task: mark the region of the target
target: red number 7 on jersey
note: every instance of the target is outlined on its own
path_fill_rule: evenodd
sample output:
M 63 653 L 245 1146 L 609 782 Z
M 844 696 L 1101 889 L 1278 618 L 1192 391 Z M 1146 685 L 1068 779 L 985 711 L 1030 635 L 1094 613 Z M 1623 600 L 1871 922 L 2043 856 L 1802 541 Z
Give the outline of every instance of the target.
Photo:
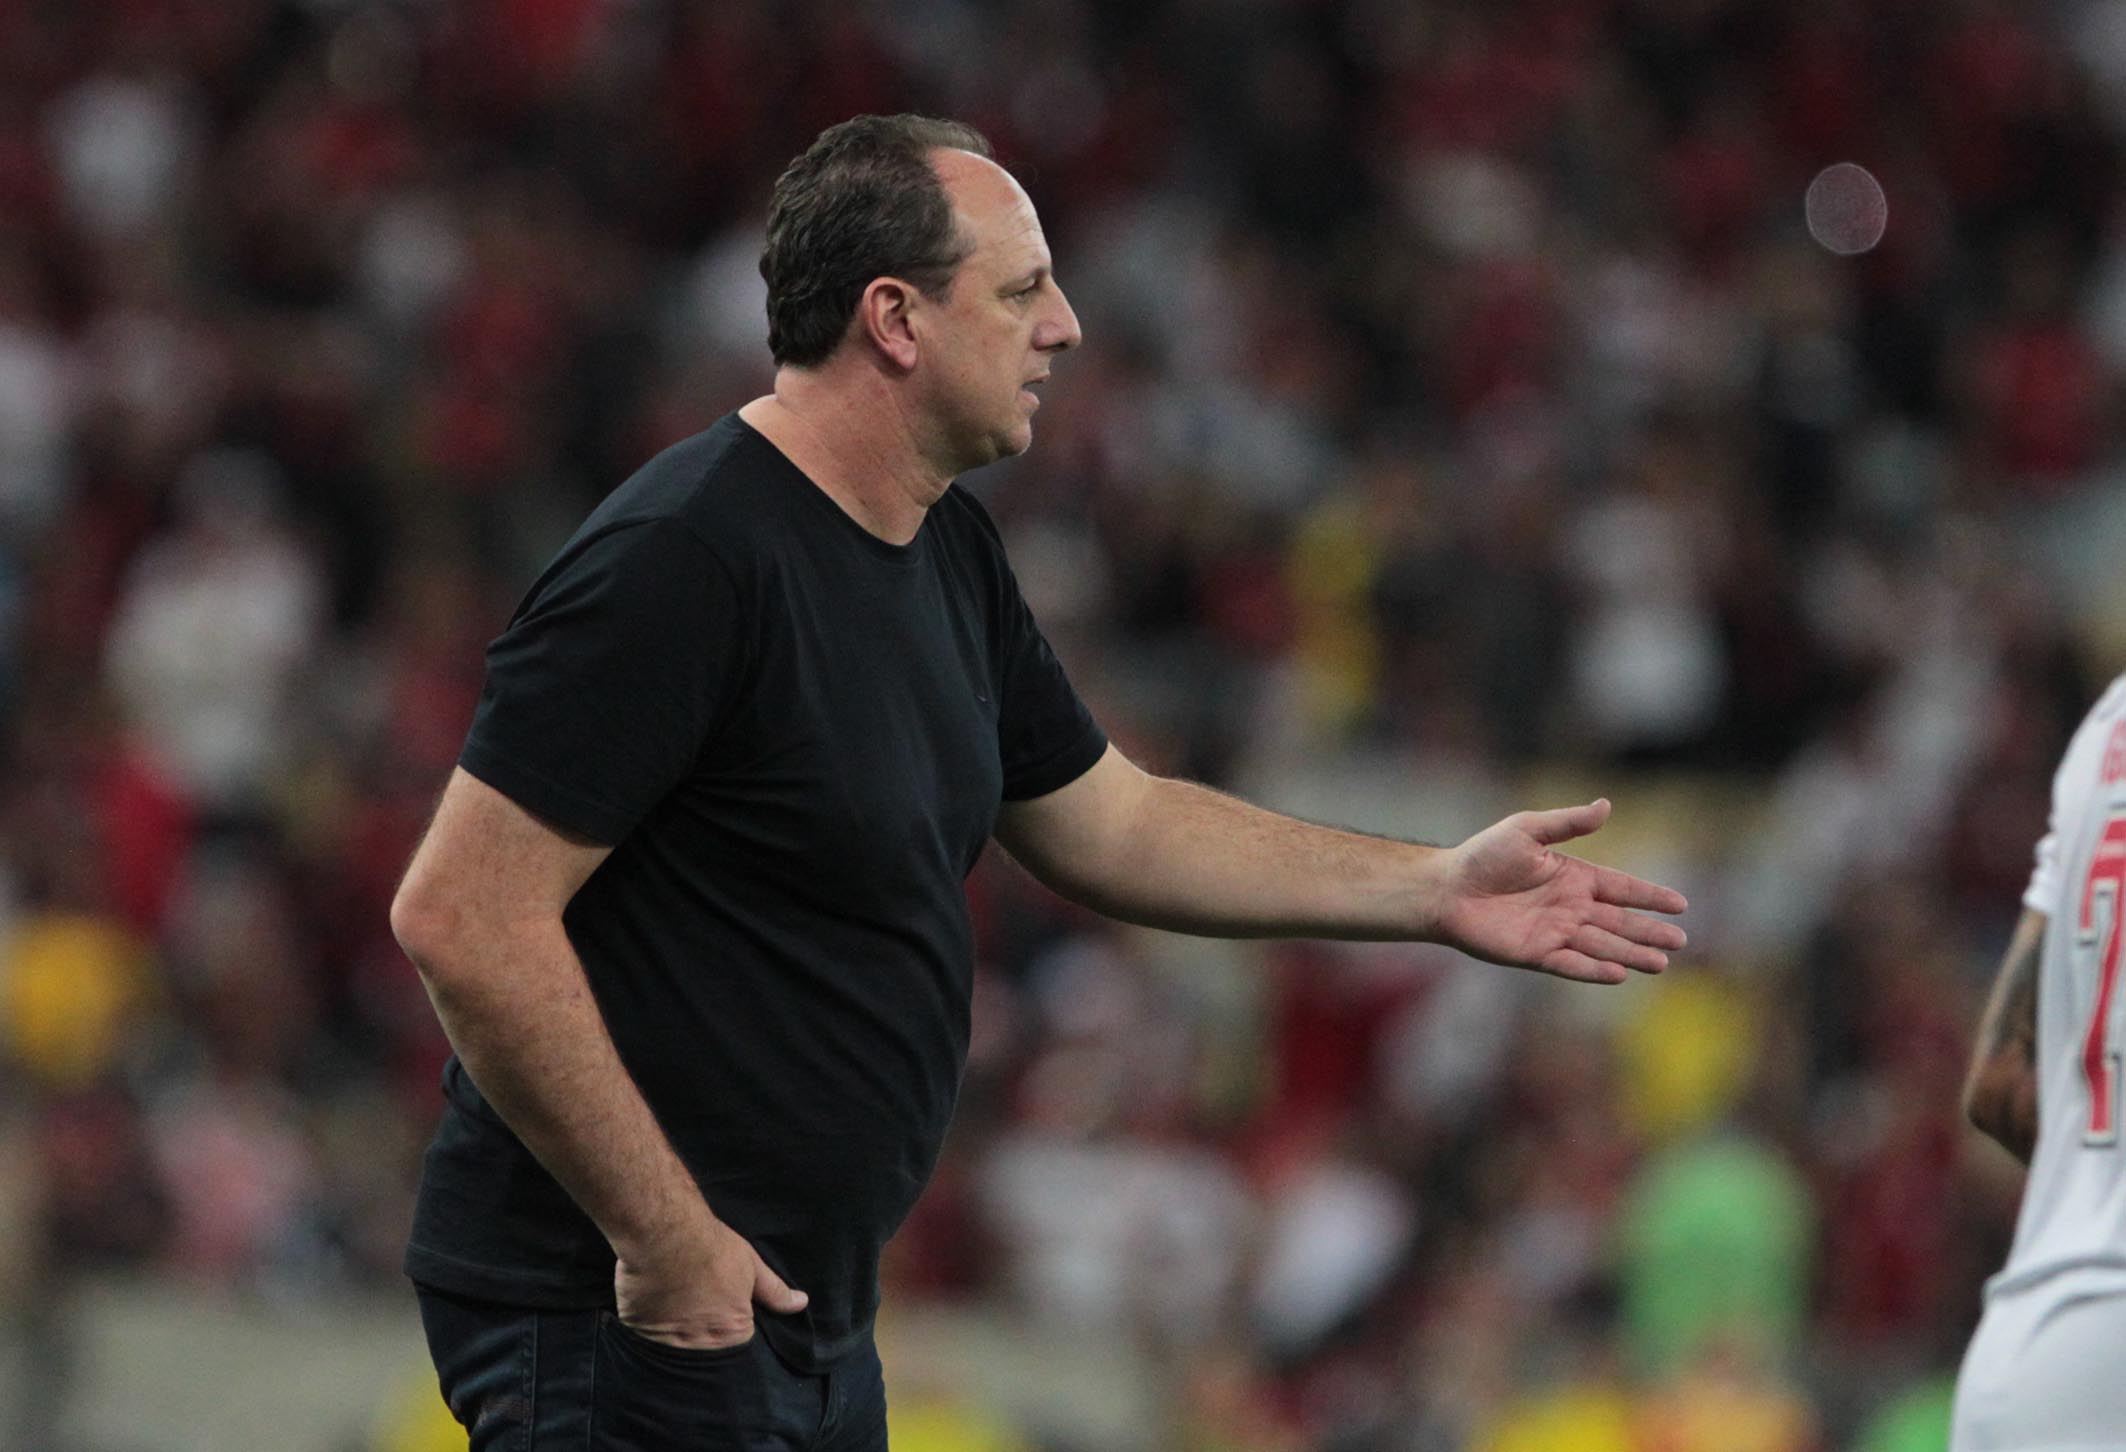
M 2126 816 L 2114 810 L 2095 849 L 2079 903 L 2077 948 L 2083 952 L 2099 949 L 2094 1002 L 2082 1054 L 2082 1067 L 2089 1094 L 2089 1114 L 2082 1138 L 2087 1145 L 2116 1144 L 2119 1132 L 2119 1050 L 2112 1045 L 2111 1016 L 2120 963 L 2120 903 L 2126 892 Z

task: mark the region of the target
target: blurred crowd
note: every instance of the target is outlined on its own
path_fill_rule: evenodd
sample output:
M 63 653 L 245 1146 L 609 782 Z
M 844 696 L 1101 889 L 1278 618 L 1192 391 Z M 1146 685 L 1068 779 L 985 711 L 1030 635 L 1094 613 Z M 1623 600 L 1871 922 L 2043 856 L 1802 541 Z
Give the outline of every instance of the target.
M 1356 825 L 1449 836 L 1564 790 L 1616 795 L 1615 854 L 1692 892 L 1694 949 L 1665 980 L 1598 994 L 1401 948 L 1204 944 L 1121 930 L 1062 905 L 997 856 L 970 880 L 979 944 L 975 1055 L 939 1178 L 891 1253 L 889 1305 L 966 1307 L 1132 1349 L 1159 1390 L 1152 1444 L 1198 1452 L 1904 1452 L 1941 1446 L 1947 1380 L 2011 1225 L 2018 1180 L 1955 1112 L 1968 1030 L 2043 827 L 2051 766 L 2083 706 L 2126 659 L 2116 380 L 2126 363 L 2126 2 L 1989 0 L 1017 0 L 0 0 L 0 1318 L 46 1374 L 0 1438 L 29 1447 L 66 1398 L 66 1287 L 105 1272 L 201 1280 L 296 1299 L 392 1282 L 446 1046 L 386 924 L 389 897 L 470 720 L 485 643 L 574 521 L 642 460 L 767 386 L 758 245 L 769 183 L 823 126 L 860 111 L 926 110 L 982 126 L 1038 203 L 1087 343 L 1058 366 L 1030 454 L 970 480 L 1004 525 L 1026 593 L 1103 721 L 1146 763 L 1282 803 L 1345 802 Z M 939 1376 L 903 1398 L 896 1447 L 1099 1452 L 1086 1432 Z M 1882 246 L 1837 258 L 1801 227 L 1809 178 L 1841 160 L 1871 168 L 1890 198 Z

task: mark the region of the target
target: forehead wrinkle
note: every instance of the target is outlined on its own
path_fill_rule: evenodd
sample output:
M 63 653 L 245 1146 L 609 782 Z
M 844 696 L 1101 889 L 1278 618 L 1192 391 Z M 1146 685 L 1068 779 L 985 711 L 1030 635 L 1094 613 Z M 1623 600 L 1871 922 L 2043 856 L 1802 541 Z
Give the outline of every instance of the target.
M 980 239 L 970 258 L 998 280 L 1013 279 L 1044 269 L 1052 269 L 1052 260 L 1041 227 L 1029 208 L 1018 225 Z

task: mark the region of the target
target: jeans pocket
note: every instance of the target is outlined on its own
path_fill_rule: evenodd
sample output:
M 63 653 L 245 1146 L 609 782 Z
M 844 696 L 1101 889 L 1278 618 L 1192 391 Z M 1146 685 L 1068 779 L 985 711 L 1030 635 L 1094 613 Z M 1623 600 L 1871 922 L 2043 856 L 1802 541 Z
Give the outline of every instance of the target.
M 706 1351 L 668 1345 L 637 1333 L 608 1311 L 599 1315 L 596 1331 L 590 1434 L 592 1452 L 752 1452 L 770 1445 L 771 1428 L 762 1361 L 766 1352 L 758 1334 L 737 1346 Z

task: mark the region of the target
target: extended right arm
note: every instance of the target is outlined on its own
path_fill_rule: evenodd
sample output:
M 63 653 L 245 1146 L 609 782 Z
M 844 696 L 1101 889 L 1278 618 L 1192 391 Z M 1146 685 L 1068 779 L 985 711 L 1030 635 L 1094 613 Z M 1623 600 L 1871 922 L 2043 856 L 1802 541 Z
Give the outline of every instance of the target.
M 680 1345 L 727 1346 L 751 1336 L 754 1298 L 781 1312 L 802 1309 L 804 1297 L 783 1284 L 744 1241 L 716 1219 L 619 1058 L 563 924 L 562 910 L 611 850 L 562 833 L 460 768 L 454 773 L 391 908 L 392 931 L 417 967 L 457 1056 L 485 1097 L 607 1237 L 620 1261 L 616 1284 L 622 1319 L 634 1329 Z

